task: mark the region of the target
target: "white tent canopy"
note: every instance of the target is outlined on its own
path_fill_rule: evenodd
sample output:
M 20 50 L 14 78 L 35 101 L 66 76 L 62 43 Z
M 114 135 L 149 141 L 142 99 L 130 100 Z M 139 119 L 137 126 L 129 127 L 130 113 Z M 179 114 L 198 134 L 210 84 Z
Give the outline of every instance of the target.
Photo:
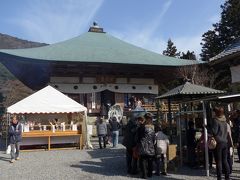
M 31 95 L 11 106 L 7 108 L 7 113 L 14 114 L 18 114 L 37 113 L 67 113 L 82 112 L 86 112 L 87 108 L 68 97 L 54 88 L 50 86 L 48 86 L 44 88 Z
M 85 118 L 83 122 L 83 129 L 82 133 L 85 132 L 83 137 L 84 137 L 83 141 L 87 148 L 92 148 L 92 146 L 90 140 L 89 135 L 87 132 L 87 108 L 73 100 L 59 91 L 54 88 L 50 86 L 48 86 L 44 88 L 31 95 L 11 106 L 7 108 L 7 113 L 12 114 L 27 114 L 32 113 L 30 114 L 49 113 L 77 113 L 84 112 Z

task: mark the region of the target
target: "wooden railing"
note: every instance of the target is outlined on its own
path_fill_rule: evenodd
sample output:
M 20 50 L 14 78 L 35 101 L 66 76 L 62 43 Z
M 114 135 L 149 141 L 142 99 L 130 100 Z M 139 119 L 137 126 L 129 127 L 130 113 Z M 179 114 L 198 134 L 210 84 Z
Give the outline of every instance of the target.
M 171 111 L 173 112 L 175 112 L 179 111 L 179 105 L 177 104 L 171 104 Z M 164 112 L 168 112 L 168 105 L 167 104 L 163 104 L 162 106 L 161 104 L 160 111 Z

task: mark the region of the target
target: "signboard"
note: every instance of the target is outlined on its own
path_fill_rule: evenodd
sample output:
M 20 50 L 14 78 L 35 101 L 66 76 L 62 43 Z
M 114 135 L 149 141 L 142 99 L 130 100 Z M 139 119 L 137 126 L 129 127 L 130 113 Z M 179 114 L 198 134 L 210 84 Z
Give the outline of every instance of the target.
M 240 82 L 240 65 L 236 66 L 234 66 L 230 67 L 231 73 L 232 83 Z

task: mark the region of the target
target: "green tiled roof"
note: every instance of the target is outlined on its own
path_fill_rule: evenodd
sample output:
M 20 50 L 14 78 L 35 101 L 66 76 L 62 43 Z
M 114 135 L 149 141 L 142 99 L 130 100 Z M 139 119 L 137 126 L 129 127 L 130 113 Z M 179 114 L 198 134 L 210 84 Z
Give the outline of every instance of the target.
M 210 61 L 216 61 L 225 57 L 228 56 L 235 54 L 240 53 L 240 38 L 238 38 L 234 40 L 232 44 L 231 44 L 223 51 L 217 55 L 211 58 L 210 57 Z
M 164 99 L 170 97 L 172 97 L 180 95 L 207 95 L 222 94 L 227 92 L 220 90 L 218 90 L 214 89 L 198 85 L 192 84 L 188 82 L 186 82 L 186 83 L 175 88 L 162 95 L 157 97 L 159 99 Z
M 84 34 L 72 39 L 62 42 L 42 47 L 34 48 L 9 50 L 3 49 L 0 50 L 0 54 L 3 53 L 16 56 L 34 59 L 53 61 L 60 61 L 83 62 L 113 63 L 128 64 L 156 65 L 167 66 L 178 66 L 195 64 L 199 61 L 185 60 L 164 56 L 147 50 L 130 44 L 123 41 L 105 33 L 88 32 Z

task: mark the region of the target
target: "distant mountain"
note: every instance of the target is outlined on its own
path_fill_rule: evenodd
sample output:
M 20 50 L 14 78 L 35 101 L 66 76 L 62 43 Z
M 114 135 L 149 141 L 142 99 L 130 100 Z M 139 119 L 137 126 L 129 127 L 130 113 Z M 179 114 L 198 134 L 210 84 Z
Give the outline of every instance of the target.
M 0 63 L 0 92 L 4 97 L 3 102 L 0 102 L 0 114 L 1 116 L 1 111 L 4 111 L 2 105 L 8 106 L 24 98 L 30 94 L 32 94 L 33 91 L 27 87 L 21 82 L 12 74 L 10 73 L 4 65 Z M 13 49 L 28 48 L 39 47 L 48 45 L 49 44 L 35 42 L 24 40 L 4 34 L 0 34 L 0 49 Z M 13 92 L 13 89 L 17 89 L 16 90 L 18 93 Z
M 0 49 L 13 49 L 28 48 L 39 47 L 48 45 L 49 44 L 35 42 L 19 39 L 20 38 L 10 36 L 5 34 L 0 33 Z M 8 80 L 12 80 L 16 78 L 0 63 L 0 87 L 1 89 L 1 84 L 7 81 Z
M 2 34 L 0 32 L 0 49 L 13 49 L 28 48 L 39 47 L 44 46 L 49 44 L 35 42 L 19 39 L 20 38 L 9 36 L 10 35 Z

